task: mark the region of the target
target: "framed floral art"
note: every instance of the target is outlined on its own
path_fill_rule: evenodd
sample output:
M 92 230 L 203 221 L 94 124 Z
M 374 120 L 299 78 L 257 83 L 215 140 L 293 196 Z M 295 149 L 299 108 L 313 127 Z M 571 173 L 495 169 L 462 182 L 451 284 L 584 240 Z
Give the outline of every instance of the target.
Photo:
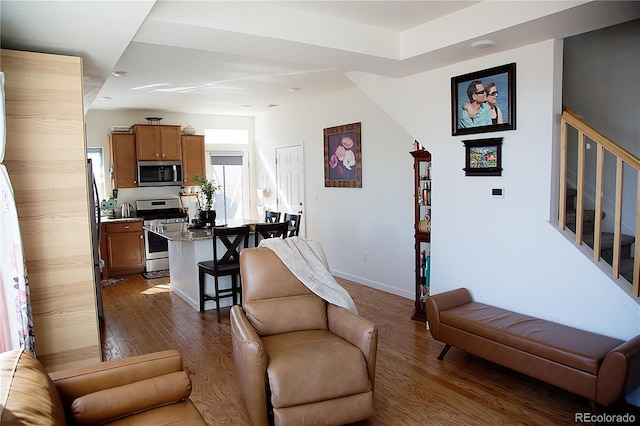
M 359 122 L 324 129 L 324 167 L 325 187 L 362 188 L 362 183 L 361 132 L 361 123 Z

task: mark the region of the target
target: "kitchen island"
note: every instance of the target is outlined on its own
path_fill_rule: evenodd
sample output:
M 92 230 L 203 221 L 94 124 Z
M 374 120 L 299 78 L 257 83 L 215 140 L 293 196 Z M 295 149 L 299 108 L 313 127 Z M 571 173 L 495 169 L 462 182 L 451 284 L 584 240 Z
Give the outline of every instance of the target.
M 209 228 L 189 228 L 187 223 L 184 223 L 182 229 L 178 231 L 167 231 L 145 227 L 149 231 L 168 239 L 170 279 L 170 287 L 173 292 L 184 300 L 195 309 L 199 309 L 200 302 L 198 268 L 198 262 L 213 260 L 213 230 Z M 249 240 L 249 247 L 253 245 L 253 225 L 260 222 L 244 219 L 239 220 L 216 221 L 216 226 L 223 226 L 234 227 L 248 224 L 251 228 L 251 236 Z M 210 294 L 214 293 L 213 277 L 205 274 L 205 293 Z M 231 288 L 231 278 L 227 276 L 219 278 L 219 285 L 221 289 Z M 230 306 L 233 298 L 223 298 L 220 303 L 221 307 Z M 212 301 L 205 301 L 205 310 L 214 309 L 216 304 Z M 218 241 L 220 251 L 225 249 L 224 245 Z

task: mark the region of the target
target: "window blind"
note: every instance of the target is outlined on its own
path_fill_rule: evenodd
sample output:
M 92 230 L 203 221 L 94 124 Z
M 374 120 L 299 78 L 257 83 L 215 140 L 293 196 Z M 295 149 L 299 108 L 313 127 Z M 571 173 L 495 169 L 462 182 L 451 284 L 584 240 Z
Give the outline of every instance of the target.
M 211 155 L 210 160 L 212 165 L 220 165 L 224 166 L 243 165 L 243 155 Z

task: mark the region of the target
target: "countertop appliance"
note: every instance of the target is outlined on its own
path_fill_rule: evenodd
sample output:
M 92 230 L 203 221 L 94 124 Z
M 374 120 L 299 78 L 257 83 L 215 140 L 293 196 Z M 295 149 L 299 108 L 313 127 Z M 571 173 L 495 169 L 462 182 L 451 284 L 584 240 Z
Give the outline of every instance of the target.
M 183 173 L 182 162 L 178 161 L 138 161 L 137 165 L 138 177 L 138 186 L 179 186 L 183 185 Z
M 142 218 L 144 226 L 163 231 L 178 231 L 182 229 L 183 223 L 188 220 L 187 214 L 182 211 L 179 197 L 169 199 L 160 199 L 142 200 L 136 201 L 137 216 Z M 145 267 L 147 272 L 169 269 L 168 240 L 144 229 L 145 255 L 146 260 Z
M 135 211 L 133 205 L 129 203 L 122 203 L 121 206 L 121 217 L 124 218 L 129 218 L 133 216 L 134 216 Z

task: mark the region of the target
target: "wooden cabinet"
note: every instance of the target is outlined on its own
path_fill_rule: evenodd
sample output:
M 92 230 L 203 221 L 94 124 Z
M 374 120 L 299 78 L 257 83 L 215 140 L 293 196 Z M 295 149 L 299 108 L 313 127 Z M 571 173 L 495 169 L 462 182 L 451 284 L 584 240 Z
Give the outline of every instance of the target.
M 101 255 L 105 263 L 103 270 L 103 277 L 112 277 L 118 275 L 140 273 L 144 272 L 145 262 L 145 254 L 143 230 L 143 221 L 128 221 L 126 222 L 119 222 L 103 223 L 102 228 L 100 245 Z
M 135 134 L 121 134 L 113 133 L 109 136 L 110 142 L 111 180 L 113 189 L 122 188 L 134 188 L 138 186 L 137 179 L 137 166 Z
M 137 161 L 177 161 L 181 160 L 181 126 L 147 125 L 134 125 L 133 128 L 136 139 Z
M 183 174 L 183 186 L 193 186 L 197 185 L 192 179 L 194 174 L 197 174 L 201 176 L 206 176 L 205 153 L 204 136 L 200 135 L 182 135 L 182 150 Z
M 414 159 L 414 238 L 415 260 L 415 305 L 412 320 L 426 321 L 426 299 L 429 295 L 430 283 L 430 259 L 431 203 L 431 156 L 428 151 L 421 150 L 410 152 Z

